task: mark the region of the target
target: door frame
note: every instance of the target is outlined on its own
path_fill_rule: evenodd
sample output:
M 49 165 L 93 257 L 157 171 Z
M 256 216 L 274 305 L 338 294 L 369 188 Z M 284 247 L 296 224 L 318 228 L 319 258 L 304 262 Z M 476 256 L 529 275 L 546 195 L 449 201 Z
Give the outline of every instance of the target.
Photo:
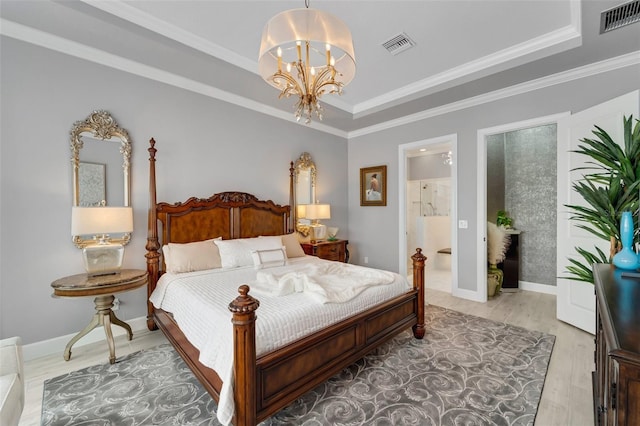
M 458 274 L 457 223 L 457 167 L 458 135 L 456 133 L 398 145 L 398 151 L 399 176 L 398 180 L 399 184 L 398 190 L 399 200 L 399 273 L 403 276 L 407 276 L 407 258 L 409 255 L 407 251 L 407 210 L 406 205 L 407 203 L 408 157 L 409 152 L 423 147 L 428 149 L 431 146 L 445 143 L 450 144 L 450 150 L 452 154 L 451 177 L 450 215 L 451 231 L 451 280 L 452 278 L 451 291 L 452 295 L 456 296 L 458 288 Z
M 569 111 L 516 122 L 508 123 L 488 128 L 480 129 L 477 132 L 478 153 L 477 158 L 477 226 L 477 275 L 479 284 L 476 293 L 477 300 L 483 302 L 487 302 L 487 285 L 480 285 L 486 281 L 487 271 L 487 239 L 486 223 L 487 221 L 487 204 L 486 200 L 487 194 L 487 136 L 514 131 L 551 124 L 555 124 L 560 129 L 561 121 L 571 115 Z M 561 135 L 557 134 L 557 139 L 560 139 Z

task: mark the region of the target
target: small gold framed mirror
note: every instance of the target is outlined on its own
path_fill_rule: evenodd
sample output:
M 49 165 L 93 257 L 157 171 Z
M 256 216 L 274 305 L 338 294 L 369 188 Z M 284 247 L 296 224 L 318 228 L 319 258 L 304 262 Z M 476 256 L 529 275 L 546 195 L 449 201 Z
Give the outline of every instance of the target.
M 316 200 L 317 168 L 311 156 L 308 152 L 303 152 L 294 164 L 294 183 L 295 187 L 294 194 L 295 194 L 294 201 L 293 212 L 295 219 L 295 226 L 297 231 L 305 237 L 309 235 L 309 229 L 310 221 L 306 219 L 301 219 L 298 209 L 300 205 L 314 204 Z

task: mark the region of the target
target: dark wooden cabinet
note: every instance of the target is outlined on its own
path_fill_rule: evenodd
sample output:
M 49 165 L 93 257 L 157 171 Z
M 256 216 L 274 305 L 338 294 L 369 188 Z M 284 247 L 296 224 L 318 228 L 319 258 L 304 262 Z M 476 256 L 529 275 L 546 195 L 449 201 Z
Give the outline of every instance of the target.
M 347 246 L 348 242 L 347 240 L 336 240 L 332 241 L 322 241 L 314 243 L 302 243 L 303 250 L 308 255 L 312 255 L 327 260 L 339 261 L 341 262 L 348 263 L 349 258 L 349 254 Z
M 608 264 L 597 264 L 593 266 L 596 297 L 595 370 L 593 377 L 594 416 L 596 425 L 640 426 L 640 278 L 624 277 L 625 272 Z
M 520 233 L 509 233 L 510 243 L 506 253 L 504 261 L 498 265 L 498 268 L 502 270 L 504 279 L 503 278 L 502 290 L 511 291 L 519 290 L 519 269 L 520 264 L 519 245 L 520 244 L 519 237 Z

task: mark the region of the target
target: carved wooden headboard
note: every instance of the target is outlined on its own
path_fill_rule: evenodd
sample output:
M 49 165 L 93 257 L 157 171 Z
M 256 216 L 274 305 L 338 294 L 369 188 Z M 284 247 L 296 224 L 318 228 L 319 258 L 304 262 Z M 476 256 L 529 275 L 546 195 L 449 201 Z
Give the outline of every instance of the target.
M 219 237 L 224 239 L 247 238 L 263 235 L 281 235 L 288 232 L 290 210 L 289 206 L 276 205 L 271 201 L 261 201 L 251 194 L 240 192 L 223 192 L 206 199 L 192 198 L 183 203 L 158 203 L 156 209 L 157 220 L 162 229 L 162 244 L 171 243 L 184 243 L 204 240 Z
M 149 150 L 150 155 L 149 182 L 150 201 L 148 216 L 148 234 L 146 248 L 147 269 L 149 274 L 148 297 L 151 295 L 164 268 L 161 258 L 161 246 L 168 243 L 186 243 L 221 237 L 225 239 L 248 238 L 260 236 L 280 235 L 293 232 L 292 216 L 289 205 L 278 205 L 271 201 L 258 200 L 254 195 L 242 192 L 222 192 L 205 199 L 193 197 L 184 202 L 173 203 L 157 202 L 155 171 L 155 139 L 151 138 Z M 290 166 L 290 201 L 293 197 L 293 164 Z M 148 324 L 152 324 L 151 315 L 154 307 L 148 301 Z

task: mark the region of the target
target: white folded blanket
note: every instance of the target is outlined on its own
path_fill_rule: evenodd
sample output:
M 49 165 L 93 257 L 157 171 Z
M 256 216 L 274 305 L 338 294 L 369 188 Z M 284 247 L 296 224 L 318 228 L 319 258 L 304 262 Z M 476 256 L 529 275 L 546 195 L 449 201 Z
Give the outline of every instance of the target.
M 261 271 L 257 273 L 256 281 L 250 285 L 252 291 L 260 292 L 275 296 L 283 296 L 297 292 L 305 292 L 320 303 L 343 303 L 351 300 L 367 288 L 371 286 L 390 284 L 394 279 L 393 273 L 385 271 L 337 262 L 323 262 L 319 264 L 306 265 L 304 269 L 288 270 L 284 268 L 277 268 L 267 271 Z

